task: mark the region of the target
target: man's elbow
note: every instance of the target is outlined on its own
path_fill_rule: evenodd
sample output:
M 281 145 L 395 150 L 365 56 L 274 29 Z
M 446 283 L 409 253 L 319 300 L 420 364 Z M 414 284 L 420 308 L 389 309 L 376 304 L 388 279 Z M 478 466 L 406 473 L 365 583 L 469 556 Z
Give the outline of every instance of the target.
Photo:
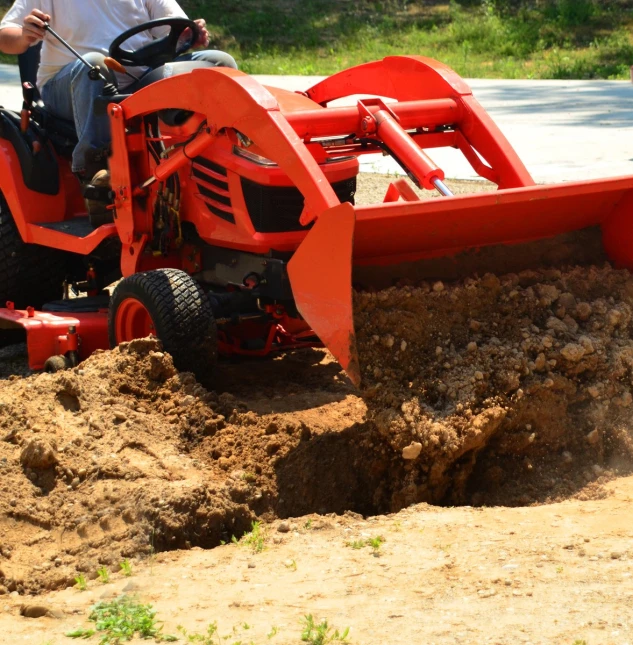
M 16 27 L 6 27 L 0 30 L 0 52 L 7 54 L 19 55 L 25 52 L 28 48 L 29 44 L 23 36 L 21 28 Z

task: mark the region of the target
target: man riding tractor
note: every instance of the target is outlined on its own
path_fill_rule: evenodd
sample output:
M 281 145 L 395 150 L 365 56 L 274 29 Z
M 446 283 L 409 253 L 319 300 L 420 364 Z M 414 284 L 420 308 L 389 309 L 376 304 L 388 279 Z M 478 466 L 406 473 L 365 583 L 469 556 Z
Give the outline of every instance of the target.
M 110 140 L 109 122 L 106 114 L 96 114 L 93 109 L 94 99 L 102 94 L 106 80 L 114 83 L 120 91 L 131 93 L 147 68 L 130 68 L 115 73 L 107 67 L 106 59 L 110 45 L 119 34 L 142 23 L 163 18 L 187 18 L 186 14 L 175 0 L 16 0 L 0 24 L 0 51 L 10 54 L 21 54 L 42 42 L 37 84 L 48 111 L 61 118 L 74 122 L 78 140 L 72 155 L 72 170 L 83 184 L 89 216 L 102 220 L 111 216 L 107 209 L 109 188 L 109 173 L 107 169 L 107 151 Z M 237 68 L 235 61 L 229 54 L 214 49 L 179 55 L 175 61 L 204 61 L 216 66 Z M 101 78 L 91 78 L 86 65 L 67 47 L 47 33 L 49 23 L 53 25 L 63 40 L 93 66 L 99 66 Z M 133 35 L 128 41 L 135 49 L 144 46 L 164 35 L 162 28 Z M 197 19 L 198 33 L 188 35 L 193 47 L 208 47 L 209 37 L 204 19 Z M 167 76 L 170 67 L 164 67 Z

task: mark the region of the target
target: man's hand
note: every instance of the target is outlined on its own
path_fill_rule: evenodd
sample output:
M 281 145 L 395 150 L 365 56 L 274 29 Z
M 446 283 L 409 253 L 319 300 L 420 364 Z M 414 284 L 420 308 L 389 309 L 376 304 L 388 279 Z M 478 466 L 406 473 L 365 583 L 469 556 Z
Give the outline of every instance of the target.
M 193 45 L 195 47 L 201 47 L 205 48 L 209 46 L 210 38 L 209 33 L 206 28 L 206 21 L 202 18 L 194 20 L 194 21 L 198 27 L 199 31 L 198 37 L 196 41 Z
M 45 33 L 44 26 L 51 20 L 51 16 L 37 9 L 33 9 L 29 15 L 28 14 L 24 20 L 22 30 L 23 38 L 31 45 L 36 42 L 43 40 Z

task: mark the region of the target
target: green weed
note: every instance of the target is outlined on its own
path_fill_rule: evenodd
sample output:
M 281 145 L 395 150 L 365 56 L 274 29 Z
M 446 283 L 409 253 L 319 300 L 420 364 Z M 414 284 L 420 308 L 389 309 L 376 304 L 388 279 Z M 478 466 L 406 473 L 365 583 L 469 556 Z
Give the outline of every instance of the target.
M 387 540 L 382 536 L 377 536 L 372 538 L 357 540 L 345 543 L 347 547 L 348 546 L 355 550 L 359 550 L 367 546 L 371 547 L 374 555 L 377 556 L 379 555 L 381 545 Z
M 349 626 L 341 633 L 339 630 L 329 626 L 328 621 L 324 619 L 321 623 L 315 624 L 313 617 L 310 613 L 304 617 L 303 624 L 303 628 L 301 636 L 301 640 L 312 645 L 324 645 L 335 642 L 345 642 L 349 633 Z
M 253 521 L 251 525 L 251 531 L 244 534 L 239 541 L 234 535 L 232 538 L 232 542 L 236 544 L 249 546 L 254 553 L 261 553 L 265 548 L 265 539 L 264 530 L 262 527 L 262 523 L 258 521 Z
M 125 577 L 129 577 L 132 576 L 132 568 L 131 564 L 128 559 L 124 559 L 119 565 L 121 572 Z
M 102 584 L 106 584 L 110 582 L 110 573 L 106 566 L 102 566 L 101 568 L 97 570 L 97 574 L 99 579 Z
M 85 591 L 87 588 L 87 581 L 84 575 L 83 574 L 79 574 L 75 579 L 75 586 L 81 591 Z
M 66 633 L 68 637 L 87 639 L 97 633 L 101 635 L 100 645 L 118 645 L 125 641 L 129 641 L 137 635 L 143 639 L 153 638 L 161 642 L 171 642 L 177 640 L 175 636 L 162 634 L 162 626 L 156 619 L 156 613 L 149 604 L 145 605 L 140 603 L 133 597 L 124 595 L 112 601 L 99 603 L 93 607 L 88 620 L 96 624 L 94 628 L 82 628 Z

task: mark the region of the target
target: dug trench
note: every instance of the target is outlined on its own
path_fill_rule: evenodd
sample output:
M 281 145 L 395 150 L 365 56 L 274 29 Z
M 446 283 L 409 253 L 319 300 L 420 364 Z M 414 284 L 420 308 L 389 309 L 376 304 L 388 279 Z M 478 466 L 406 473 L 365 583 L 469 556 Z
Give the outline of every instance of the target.
M 601 497 L 606 480 L 632 472 L 633 430 L 631 419 L 633 376 L 633 275 L 601 263 L 579 268 L 547 268 L 441 282 L 418 279 L 383 289 L 357 290 L 354 295 L 355 321 L 363 375 L 362 390 L 356 390 L 326 350 L 295 352 L 264 361 L 221 363 L 211 381 L 200 385 L 190 373 L 178 373 L 155 339 L 140 340 L 94 355 L 74 369 L 62 373 L 12 376 L 0 383 L 0 592 L 34 593 L 75 584 L 76 576 L 96 577 L 99 567 L 117 568 L 122 559 L 147 558 L 157 551 L 217 546 L 247 532 L 255 520 L 270 522 L 312 513 L 373 515 L 394 512 L 419 501 L 440 505 L 529 505 L 576 497 L 581 499 Z M 19 372 L 19 347 L 2 349 L 1 363 L 11 372 Z

